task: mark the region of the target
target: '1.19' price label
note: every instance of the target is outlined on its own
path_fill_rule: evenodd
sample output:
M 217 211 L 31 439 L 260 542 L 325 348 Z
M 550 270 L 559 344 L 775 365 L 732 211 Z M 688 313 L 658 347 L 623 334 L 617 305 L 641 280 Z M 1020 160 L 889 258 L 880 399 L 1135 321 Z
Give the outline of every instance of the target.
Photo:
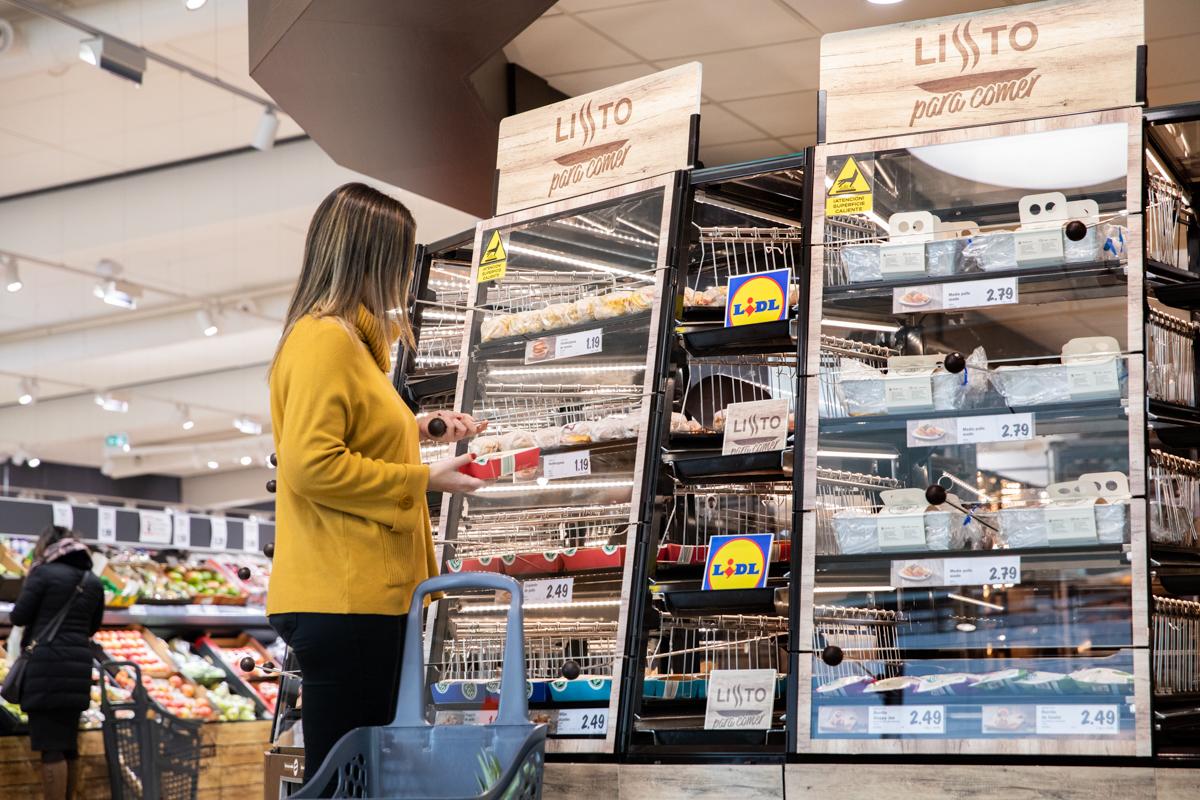
M 900 706 L 870 707 L 868 719 L 868 732 L 872 734 L 894 734 L 937 735 L 945 733 L 945 706 L 925 705 L 923 706 Z
M 1037 734 L 1105 735 L 1115 735 L 1119 733 L 1120 719 L 1120 706 L 1113 704 L 1096 705 L 1092 704 L 1037 705 Z
M 589 709 L 564 709 L 559 711 L 556 731 L 557 735 L 606 735 L 608 728 L 608 708 L 591 708 Z
M 548 480 L 586 476 L 591 475 L 590 450 L 583 450 L 544 456 L 543 461 L 543 477 Z

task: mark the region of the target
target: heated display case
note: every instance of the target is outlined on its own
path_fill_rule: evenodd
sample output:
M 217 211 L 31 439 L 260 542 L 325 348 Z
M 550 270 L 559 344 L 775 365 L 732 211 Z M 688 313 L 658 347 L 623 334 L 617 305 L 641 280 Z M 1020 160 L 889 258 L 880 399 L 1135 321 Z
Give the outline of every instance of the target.
M 1142 257 L 1141 111 L 1119 111 L 817 147 L 815 158 L 810 326 L 806 360 L 807 430 L 798 640 L 807 646 L 798 664 L 798 751 L 814 753 L 970 753 L 1134 756 L 1150 754 L 1146 468 L 1147 380 L 1179 370 L 1173 349 L 1146 346 L 1179 326 L 1144 309 L 1148 276 Z
M 619 689 L 625 675 L 627 602 L 636 559 L 647 546 L 670 315 L 664 313 L 664 294 L 673 284 L 671 244 L 683 177 L 669 175 L 485 221 L 477 227 L 455 396 L 457 409 L 490 421 L 487 433 L 457 447 L 477 454 L 472 470 L 495 479 L 474 495 L 444 498 L 440 529 L 445 571 L 494 570 L 520 578 L 525 584 L 525 643 L 531 717 L 550 724 L 550 751 L 611 752 L 614 748 Z M 471 723 L 495 711 L 507 597 L 471 595 L 442 598 L 433 614 L 429 661 L 433 719 Z
M 675 306 L 676 322 L 668 395 L 671 403 L 663 408 L 663 466 L 657 485 L 649 558 L 640 564 L 630 611 L 636 640 L 631 652 L 631 676 L 621 718 L 630 754 L 650 756 L 674 754 L 768 758 L 786 753 L 790 662 L 789 610 L 797 484 L 793 472 L 795 436 L 756 452 L 723 453 L 726 426 L 737 404 L 776 400 L 784 404 L 780 423 L 794 428 L 797 389 L 804 235 L 805 159 L 799 156 L 692 172 L 683 238 L 689 256 L 679 272 Z M 727 325 L 726 312 L 730 281 L 743 276 L 786 269 L 774 287 L 775 310 L 750 324 Z M 763 715 L 751 724 L 736 720 L 709 700 L 714 680 L 736 674 L 760 681 L 768 696 Z M 711 550 L 717 567 L 766 573 L 761 586 L 732 586 L 729 580 L 704 579 Z M 771 534 L 771 547 L 742 562 L 737 540 L 715 538 Z

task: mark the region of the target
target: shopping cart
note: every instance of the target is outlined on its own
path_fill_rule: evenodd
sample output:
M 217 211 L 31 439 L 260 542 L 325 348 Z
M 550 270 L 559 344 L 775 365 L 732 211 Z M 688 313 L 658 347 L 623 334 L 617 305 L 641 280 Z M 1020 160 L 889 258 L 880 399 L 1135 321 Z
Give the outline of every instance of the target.
M 101 666 L 101 706 L 104 718 L 102 727 L 112 800 L 194 800 L 197 796 L 201 750 L 201 721 L 182 719 L 171 714 L 151 698 L 144 687 L 140 668 L 132 662 L 106 661 Z M 132 669 L 135 682 L 127 702 L 110 702 L 106 681 L 120 669 Z
M 463 573 L 430 578 L 415 589 L 408 622 L 396 714 L 390 726 L 356 728 L 341 738 L 316 772 L 292 798 L 317 798 L 324 788 L 336 782 L 333 798 L 368 798 L 382 800 L 540 800 L 547 727 L 530 723 L 527 709 L 521 586 L 510 577 L 495 574 Z M 424 599 L 431 593 L 464 589 L 489 589 L 510 593 L 498 714 L 493 725 L 431 725 L 426 719 L 423 704 L 425 672 L 422 654 L 422 622 Z

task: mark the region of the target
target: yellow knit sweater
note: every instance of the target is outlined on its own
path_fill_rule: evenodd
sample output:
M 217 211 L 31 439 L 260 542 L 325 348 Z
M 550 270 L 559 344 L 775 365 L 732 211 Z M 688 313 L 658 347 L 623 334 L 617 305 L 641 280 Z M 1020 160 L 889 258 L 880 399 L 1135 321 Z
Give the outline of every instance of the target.
M 270 403 L 278 465 L 276 501 L 276 544 L 267 604 L 268 614 L 291 612 L 405 614 L 416 584 L 438 572 L 425 495 L 429 472 L 419 459 L 419 433 L 415 418 L 389 381 L 391 337 L 379 320 L 360 307 L 354 335 L 336 319 L 305 317 L 296 323 L 283 346 L 270 378 Z

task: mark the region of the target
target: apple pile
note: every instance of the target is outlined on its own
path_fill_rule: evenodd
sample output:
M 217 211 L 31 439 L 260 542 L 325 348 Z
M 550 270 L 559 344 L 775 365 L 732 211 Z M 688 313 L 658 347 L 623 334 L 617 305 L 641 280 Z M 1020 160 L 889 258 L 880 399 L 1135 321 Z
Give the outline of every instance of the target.
M 172 670 L 151 648 L 141 632 L 130 630 L 101 630 L 95 634 L 94 639 L 108 656 L 114 660 L 136 663 L 145 673 L 156 673 L 164 675 Z
M 267 705 L 269 711 L 274 712 L 278 696 L 279 689 L 278 684 L 274 681 L 257 681 L 251 685 Z
M 197 696 L 196 686 L 186 681 L 179 675 L 171 675 L 168 679 L 143 676 L 143 684 L 149 694 L 156 702 L 170 713 L 179 718 L 207 720 L 213 719 L 215 715 L 213 708 L 206 698 Z
M 180 583 L 186 586 L 191 595 L 196 598 L 213 597 L 219 596 L 234 598 L 241 598 L 241 591 L 233 586 L 222 574 L 215 570 L 206 568 L 191 568 L 179 566 L 167 569 L 167 578 L 173 583 Z

